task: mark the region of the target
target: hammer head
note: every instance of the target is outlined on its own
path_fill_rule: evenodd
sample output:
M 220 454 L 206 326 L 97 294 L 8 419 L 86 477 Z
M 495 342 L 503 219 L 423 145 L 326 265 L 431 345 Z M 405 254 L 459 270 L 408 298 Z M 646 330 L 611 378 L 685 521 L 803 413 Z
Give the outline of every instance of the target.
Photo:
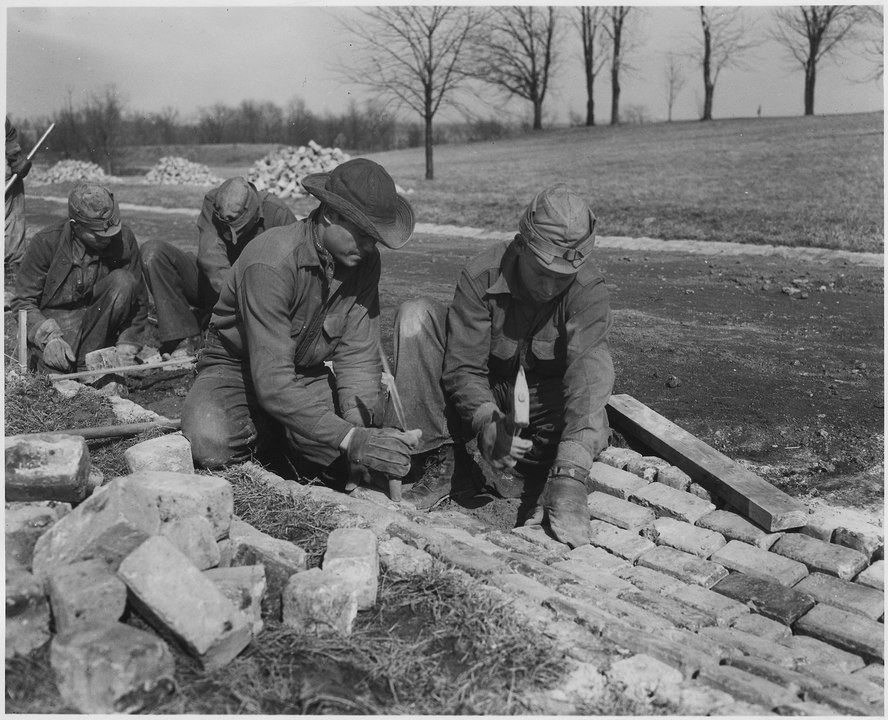
M 516 430 L 527 427 L 529 423 L 530 404 L 529 397 L 529 391 L 523 367 L 519 366 L 513 392 L 513 420 Z

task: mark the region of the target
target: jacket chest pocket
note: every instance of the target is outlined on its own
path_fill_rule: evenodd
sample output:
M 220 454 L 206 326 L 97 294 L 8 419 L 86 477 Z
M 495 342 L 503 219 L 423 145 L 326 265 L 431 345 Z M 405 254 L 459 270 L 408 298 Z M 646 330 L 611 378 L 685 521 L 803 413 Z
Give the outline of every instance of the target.
M 324 318 L 323 325 L 324 336 L 328 343 L 335 345 L 341 338 L 344 333 L 347 319 L 345 313 L 330 313 Z

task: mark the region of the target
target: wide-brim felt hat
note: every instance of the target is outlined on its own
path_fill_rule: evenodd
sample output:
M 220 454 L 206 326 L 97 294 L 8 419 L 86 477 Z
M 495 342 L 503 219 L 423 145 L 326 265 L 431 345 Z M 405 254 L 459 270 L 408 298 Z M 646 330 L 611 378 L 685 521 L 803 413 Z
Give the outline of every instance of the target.
M 301 180 L 305 190 L 382 244 L 393 249 L 401 248 L 409 241 L 415 226 L 415 218 L 411 205 L 397 192 L 394 181 L 382 166 L 366 158 L 355 158 L 339 165 L 330 172 L 309 174 Z

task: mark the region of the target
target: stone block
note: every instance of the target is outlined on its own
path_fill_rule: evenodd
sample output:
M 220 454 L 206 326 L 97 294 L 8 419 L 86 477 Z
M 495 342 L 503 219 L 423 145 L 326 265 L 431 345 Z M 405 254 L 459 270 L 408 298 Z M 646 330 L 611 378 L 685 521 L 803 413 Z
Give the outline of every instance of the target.
M 642 566 L 633 566 L 625 564 L 621 567 L 613 570 L 615 576 L 628 582 L 642 590 L 667 594 L 672 594 L 673 591 L 677 592 L 687 589 L 689 585 L 670 575 Z
M 878 620 L 884 613 L 884 593 L 880 591 L 818 572 L 813 572 L 797 584 L 794 589 L 806 593 L 818 602 L 862 615 L 873 620 Z
M 736 649 L 741 654 L 766 660 L 785 668 L 794 669 L 796 665 L 796 658 L 793 650 L 780 644 L 741 631 L 734 628 L 727 628 L 719 626 L 712 626 L 701 629 L 699 635 L 713 643 Z
M 26 570 L 12 568 L 6 570 L 6 594 L 5 657 L 9 658 L 17 654 L 26 655 L 50 640 L 50 607 L 43 581 Z
M 860 572 L 854 580 L 855 582 L 867 587 L 873 588 L 884 592 L 884 560 L 880 560 L 875 562 L 867 568 Z
M 84 359 L 87 370 L 100 370 L 120 367 L 120 362 L 116 347 L 112 346 L 91 351 L 85 354 Z
M 667 517 L 659 517 L 651 527 L 644 530 L 643 534 L 658 545 L 663 545 L 707 559 L 711 554 L 726 544 L 725 538 L 719 533 L 699 527 Z
M 517 572 L 494 574 L 487 578 L 487 582 L 506 593 L 510 597 L 523 597 L 537 604 L 542 605 L 560 597 L 558 591 L 536 579 Z
M 564 544 L 547 534 L 541 526 L 537 525 L 521 526 L 511 529 L 511 534 L 519 538 L 534 544 L 549 553 L 564 557 L 565 550 L 569 552 L 569 548 Z
M 648 485 L 637 490 L 632 496 L 632 500 L 644 506 L 652 509 L 658 517 L 669 517 L 693 524 L 700 518 L 715 509 L 714 505 L 694 495 L 654 481 Z
M 95 558 L 52 569 L 47 578 L 46 584 L 57 633 L 67 633 L 88 625 L 97 625 L 115 623 L 123 616 L 127 598 L 126 587 L 104 561 Z
M 743 632 L 753 635 L 762 639 L 776 642 L 789 638 L 792 634 L 790 627 L 783 623 L 768 618 L 755 612 L 751 612 L 746 615 L 740 616 L 730 623 L 730 627 Z
M 628 448 L 621 448 L 610 446 L 602 451 L 595 460 L 619 469 L 624 469 L 630 460 L 641 457 L 641 454 Z
M 231 487 L 227 480 L 221 477 L 173 472 L 145 470 L 133 473 L 117 481 L 124 483 L 127 491 L 155 505 L 158 509 L 162 523 L 177 518 L 195 516 L 205 517 L 212 525 L 216 539 L 222 539 L 228 535 L 233 511 L 233 496 Z
M 192 515 L 188 516 L 176 517 L 162 524 L 160 534 L 167 539 L 184 554 L 202 571 L 219 565 L 221 554 L 215 538 L 215 531 L 209 520 L 205 516 Z
M 683 680 L 682 673 L 669 665 L 646 654 L 636 654 L 628 658 L 614 662 L 607 671 L 606 675 L 610 681 L 623 686 L 625 695 L 638 702 L 648 702 L 663 691 L 664 686 L 680 684 Z
M 710 558 L 714 562 L 718 563 L 729 570 L 768 580 L 772 580 L 788 587 L 793 586 L 808 574 L 807 568 L 804 564 L 786 557 L 752 546 L 737 540 L 731 540 L 725 546 L 714 553 Z
M 638 559 L 639 565 L 670 575 L 686 583 L 699 585 L 706 588 L 710 587 L 727 575 L 727 570 L 715 563 L 685 552 L 664 546 L 651 549 Z
M 550 563 L 569 558 L 570 548 L 566 545 L 557 541 L 551 542 L 534 542 L 527 539 L 513 530 L 507 532 L 495 530 L 484 533 L 484 539 L 501 548 L 514 552 L 518 552 L 543 562 Z M 555 540 L 547 535 L 543 535 L 547 541 Z
M 807 674 L 796 671 L 762 659 L 746 656 L 735 656 L 725 659 L 725 665 L 736 668 L 785 688 L 798 696 L 805 691 L 823 687 L 823 683 Z
M 796 693 L 792 690 L 736 667 L 722 665 L 702 668 L 697 679 L 729 694 L 736 699 L 770 708 L 782 705 L 799 700 Z
M 160 515 L 157 507 L 135 496 L 127 490 L 120 478 L 104 486 L 58 521 L 38 539 L 34 549 L 33 566 L 36 575 L 45 576 L 51 569 L 78 561 L 97 558 L 106 561 L 114 570 L 121 560 L 149 537 L 160 531 Z
M 300 629 L 304 632 L 319 635 L 337 634 L 345 636 L 350 635 L 357 615 L 358 607 L 358 588 L 351 579 L 338 573 L 313 568 L 290 577 L 283 591 L 282 600 L 284 625 Z
M 683 585 L 682 589 L 667 590 L 666 594 L 679 600 L 684 604 L 705 615 L 712 621 L 708 624 L 716 624 L 722 626 L 732 626 L 737 619 L 750 614 L 749 608 L 743 603 L 698 585 Z
M 599 547 L 588 544 L 580 546 L 571 550 L 569 554 L 569 559 L 583 564 L 594 570 L 602 570 L 608 572 L 632 566 L 631 564 Z
M 241 613 L 237 611 L 217 586 L 164 537 L 156 536 L 146 541 L 123 560 L 118 569 L 119 576 L 128 587 L 133 607 L 161 633 L 171 634 L 207 669 L 214 669 L 224 666 L 238 655 L 249 643 L 252 638 L 251 628 Z
M 598 571 L 588 564 L 576 559 L 570 559 L 551 564 L 551 569 L 565 573 L 570 579 L 558 583 L 558 591 L 570 597 L 580 598 L 586 597 L 591 593 L 615 593 L 632 588 L 632 584 L 607 572 Z M 628 563 L 624 563 L 623 567 L 631 567 Z M 545 578 L 537 576 L 541 580 Z
M 673 465 L 666 465 L 668 466 L 658 468 L 656 481 L 680 491 L 690 491 L 690 487 L 692 483 L 690 476 L 686 473 Z M 711 502 L 711 497 L 704 497 L 693 491 L 691 494 L 708 502 Z
M 789 626 L 814 606 L 814 598 L 794 588 L 790 588 L 775 581 L 740 573 L 732 573 L 711 588 L 716 592 L 746 604 L 754 611 L 766 617 Z
M 853 692 L 867 703 L 879 703 L 883 701 L 884 695 L 884 666 L 882 666 L 882 676 L 875 681 L 860 673 L 861 671 L 850 673 L 841 672 L 827 664 L 803 665 L 803 672 L 819 683 L 821 687 L 836 687 Z
M 884 687 L 885 677 L 885 669 L 884 664 L 872 662 L 860 669 L 854 671 L 853 675 L 865 678 L 869 681 L 882 687 Z
M 867 557 L 855 550 L 811 537 L 800 533 L 786 533 L 771 547 L 771 552 L 791 559 L 804 564 L 811 572 L 818 571 L 847 580 L 857 575 L 868 563 Z
M 884 539 L 882 533 L 874 529 L 837 527 L 832 540 L 835 544 L 859 551 L 870 561 L 874 559 L 881 559 L 884 554 Z
M 686 679 L 694 677 L 701 667 L 718 663 L 721 657 L 720 646 L 691 632 L 676 628 L 666 628 L 651 632 L 640 632 L 639 627 L 623 622 L 605 622 L 599 631 L 604 639 L 632 653 L 645 653 L 680 671 Z
M 262 630 L 264 625 L 261 614 L 261 603 L 266 591 L 265 568 L 261 565 L 245 566 L 207 569 L 204 573 L 243 616 L 252 629 L 253 637 L 257 636 Z
M 839 687 L 828 687 L 824 688 L 811 690 L 807 695 L 812 701 L 827 705 L 846 715 L 877 716 L 884 716 L 884 702 L 868 703 L 855 692 Z
M 636 531 L 652 524 L 655 518 L 654 512 L 649 509 L 628 501 L 600 492 L 594 491 L 588 495 L 587 501 L 592 520 L 600 520 L 627 530 Z
M 181 432 L 177 432 L 150 439 L 132 446 L 124 451 L 124 459 L 131 474 L 141 471 L 166 471 L 192 475 L 194 468 L 190 443 Z
M 42 501 L 40 502 L 14 502 L 5 504 L 5 556 L 7 569 L 14 566 L 31 571 L 34 549 L 38 538 L 72 509 L 70 504 L 53 501 Z
M 89 451 L 84 438 L 79 436 L 59 433 L 39 433 L 26 435 L 9 436 L 5 438 L 5 498 L 6 502 L 21 501 L 46 501 L 50 500 L 73 503 L 82 502 L 90 492 L 89 475 L 91 465 Z
M 687 491 L 691 494 L 707 502 L 713 503 L 717 508 L 719 504 L 717 497 L 709 490 L 696 482 L 692 482 L 687 488 Z
M 86 387 L 75 380 L 67 379 L 58 380 L 51 382 L 54 388 L 64 399 L 71 399 Z
M 627 463 L 625 470 L 645 480 L 646 484 L 657 480 L 659 471 L 662 469 L 670 467 L 670 464 L 665 460 L 656 456 L 641 456 L 639 457 L 630 459 Z
M 329 534 L 322 566 L 325 571 L 339 573 L 352 579 L 358 589 L 358 610 L 369 609 L 375 605 L 377 599 L 379 570 L 378 545 L 376 535 L 370 530 L 358 528 L 337 528 Z
M 601 492 L 627 501 L 633 492 L 649 482 L 633 474 L 599 461 L 593 463 L 590 472 L 590 487 L 593 492 Z
M 866 663 L 859 655 L 842 650 L 835 646 L 813 637 L 802 635 L 794 635 L 779 641 L 779 645 L 786 648 L 790 653 L 797 668 L 801 671 L 803 665 L 814 665 L 827 664 L 833 666 L 837 671 L 849 673 L 864 667 Z
M 796 633 L 809 635 L 847 651 L 860 655 L 865 658 L 874 658 L 884 662 L 884 625 L 865 617 L 823 604 L 818 604 L 796 621 L 793 627 Z
M 406 576 L 421 575 L 429 571 L 432 567 L 434 561 L 431 555 L 402 541 L 400 538 L 394 537 L 379 543 L 379 560 L 382 567 L 388 572 L 398 575 Z
M 601 548 L 621 558 L 633 563 L 645 552 L 655 547 L 651 541 L 630 530 L 626 530 L 601 520 L 591 520 L 590 525 L 590 542 L 592 546 Z
M 701 628 L 715 623 L 711 615 L 698 610 L 689 604 L 684 602 L 679 598 L 669 596 L 654 592 L 632 588 L 631 590 L 622 592 L 618 594 L 619 599 L 626 601 L 637 607 L 662 617 L 669 621 L 674 627 L 682 628 L 696 632 Z
M 699 518 L 696 523 L 697 526 L 720 533 L 728 540 L 737 540 L 765 550 L 769 549 L 783 533 L 768 533 L 742 516 L 726 510 L 715 510 Z
M 153 634 L 121 623 L 87 626 L 74 632 L 58 635 L 51 641 L 50 662 L 61 698 L 71 707 L 84 714 L 107 714 L 147 712 L 175 692 L 173 657 L 165 642 Z
M 598 594 L 579 598 L 563 597 L 553 597 L 547 600 L 546 605 L 554 611 L 558 617 L 573 620 L 594 633 L 599 634 L 606 628 L 621 624 L 631 628 L 635 631 L 654 634 L 675 628 L 674 624 L 663 616 L 608 594 Z

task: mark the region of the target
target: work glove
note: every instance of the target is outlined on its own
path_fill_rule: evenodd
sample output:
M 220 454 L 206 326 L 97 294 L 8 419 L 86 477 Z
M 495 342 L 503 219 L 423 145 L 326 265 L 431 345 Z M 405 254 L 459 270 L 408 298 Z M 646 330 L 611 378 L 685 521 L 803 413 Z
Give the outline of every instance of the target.
M 587 505 L 587 490 L 584 477 L 588 473 L 576 465 L 554 466 L 537 501 L 535 509 L 524 525 L 541 525 L 546 519 L 555 538 L 573 548 L 590 543 L 590 512 Z
M 479 450 L 486 461 L 494 468 L 498 470 L 514 467 L 518 460 L 522 459 L 532 447 L 532 441 L 518 436 L 514 434 L 514 426 L 510 419 L 497 409 L 492 418 L 484 425 L 479 433 L 477 441 Z
M 136 361 L 136 355 L 142 347 L 137 344 L 126 342 L 119 342 L 116 346 L 116 350 L 120 367 L 134 365 Z
M 390 428 L 370 428 L 356 427 L 346 450 L 347 460 L 372 470 L 376 470 L 394 477 L 403 477 L 409 472 L 411 464 L 411 451 L 417 447 L 421 433 L 420 429 L 406 432 Z
M 46 366 L 63 372 L 69 370 L 74 364 L 76 360 L 76 355 L 74 351 L 61 335 L 57 334 L 50 337 L 44 346 L 43 351 L 43 361 Z
M 19 179 L 24 179 L 30 171 L 33 163 L 26 156 L 22 156 L 19 160 L 11 164 L 10 167 L 13 173 L 18 175 Z

